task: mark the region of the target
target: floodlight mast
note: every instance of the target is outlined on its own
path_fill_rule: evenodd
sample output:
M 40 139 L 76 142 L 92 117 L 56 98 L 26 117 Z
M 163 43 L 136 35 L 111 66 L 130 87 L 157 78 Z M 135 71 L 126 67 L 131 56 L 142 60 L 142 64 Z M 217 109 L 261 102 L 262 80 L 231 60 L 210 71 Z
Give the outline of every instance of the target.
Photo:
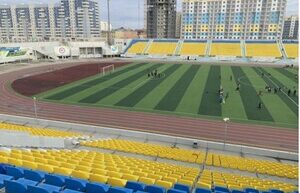
M 111 44 L 111 29 L 110 25 L 111 27 L 110 16 L 110 0 L 107 0 L 107 7 L 108 11 L 107 9 L 108 13 L 108 29 L 107 40 L 109 47 Z

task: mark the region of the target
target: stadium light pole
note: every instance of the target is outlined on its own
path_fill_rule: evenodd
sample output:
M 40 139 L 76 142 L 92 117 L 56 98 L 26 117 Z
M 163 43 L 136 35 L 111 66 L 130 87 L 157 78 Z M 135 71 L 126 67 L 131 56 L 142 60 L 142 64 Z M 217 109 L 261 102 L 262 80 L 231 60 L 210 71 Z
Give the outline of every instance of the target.
M 36 102 L 37 98 L 35 97 L 33 97 L 33 100 L 34 110 L 36 121 L 37 119 L 37 107 Z
M 231 120 L 228 118 L 224 118 L 223 120 L 225 124 L 224 133 L 224 147 L 225 149 L 225 145 L 227 140 L 228 126 L 228 122 Z
M 108 18 L 108 31 L 107 40 L 109 47 L 111 44 L 111 36 L 110 31 L 111 33 L 110 24 L 110 0 L 107 0 L 107 4 Z

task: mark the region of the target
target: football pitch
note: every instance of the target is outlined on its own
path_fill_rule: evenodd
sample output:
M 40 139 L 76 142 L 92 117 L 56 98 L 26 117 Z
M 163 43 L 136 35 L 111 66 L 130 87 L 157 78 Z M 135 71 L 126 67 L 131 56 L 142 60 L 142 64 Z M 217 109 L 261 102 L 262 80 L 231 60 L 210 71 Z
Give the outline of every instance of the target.
M 298 89 L 295 97 L 293 91 L 298 88 L 298 81 L 294 75 L 298 73 L 297 69 L 289 68 L 283 68 L 236 66 L 201 65 L 179 64 L 147 63 L 132 63 L 132 64 L 118 68 L 114 72 L 104 75 L 100 74 L 83 79 L 49 91 L 37 95 L 38 99 L 49 101 L 69 104 L 116 108 L 137 111 L 141 111 L 172 114 L 180 116 L 188 116 L 212 119 L 221 119 L 228 116 L 232 121 L 271 125 L 284 127 L 297 128 L 298 118 Z M 156 70 L 160 73 L 159 77 L 148 77 L 148 72 L 153 72 Z M 220 86 L 224 91 L 224 101 L 220 103 Z M 265 90 L 266 84 L 272 88 L 271 93 Z M 274 94 L 274 88 L 280 88 L 282 89 Z M 258 108 L 259 101 L 262 105 L 262 109 Z M 239 91 L 235 90 L 240 83 Z M 292 91 L 288 95 L 288 89 Z

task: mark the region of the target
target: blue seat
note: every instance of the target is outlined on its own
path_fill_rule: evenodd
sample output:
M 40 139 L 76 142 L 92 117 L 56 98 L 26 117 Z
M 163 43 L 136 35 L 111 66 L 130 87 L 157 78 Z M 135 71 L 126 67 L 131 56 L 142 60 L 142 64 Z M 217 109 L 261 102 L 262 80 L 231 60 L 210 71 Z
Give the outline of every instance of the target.
M 165 193 L 165 189 L 162 187 L 154 185 L 148 185 L 147 187 L 146 185 L 145 191 L 151 193 Z
M 68 179 L 69 178 L 65 179 L 65 183 L 66 189 L 74 190 L 78 191 L 82 191 L 84 192 L 86 188 L 85 189 L 87 182 L 88 184 L 88 181 L 79 179 L 74 179 L 76 178 Z
M 133 190 L 132 189 L 117 187 L 110 187 L 108 191 L 108 193 L 133 193 Z
M 86 186 L 86 193 L 96 193 L 94 192 L 100 193 L 104 193 L 108 192 L 108 191 L 110 187 L 109 185 L 98 183 L 87 183 Z
M 259 191 L 255 189 L 251 188 L 247 188 L 245 189 L 244 189 L 246 193 L 259 193 Z
M 183 190 L 180 190 L 176 189 L 172 188 L 174 189 L 170 189 L 166 192 L 169 193 L 189 193 Z
M 24 172 L 24 178 L 30 180 L 40 182 L 43 180 L 44 180 L 45 176 L 46 173 L 44 172 L 38 171 L 34 171 L 25 169 Z
M 134 193 L 146 193 L 148 192 L 141 191 L 137 191 Z
M 246 193 L 244 191 L 238 190 L 232 190 L 231 193 Z
M 60 192 L 56 191 L 52 193 L 84 193 L 80 191 L 70 190 L 71 189 L 66 189 Z
M 6 180 L 9 181 L 7 180 L 12 180 L 13 178 L 13 177 L 8 175 L 2 174 L 0 174 L 0 189 L 4 187 L 4 181 Z
M 53 193 L 55 191 L 60 191 L 61 188 L 56 186 L 45 184 L 40 184 L 37 186 L 33 186 L 29 185 L 28 188 L 28 193 Z
M 177 184 L 174 185 L 174 189 L 181 190 L 186 192 L 190 192 L 190 187 L 186 185 L 182 184 L 175 183 Z
M 271 189 L 270 192 L 273 193 L 283 193 L 285 192 L 277 189 Z
M 46 174 L 45 177 L 45 183 L 47 184 L 56 186 L 61 187 L 65 185 L 65 181 L 67 177 L 68 179 L 68 177 L 60 175 L 50 174 Z
M 229 193 L 230 192 L 228 188 L 219 186 L 217 186 L 214 188 L 215 192 L 220 192 Z
M 6 169 L 7 165 L 3 164 L 0 164 L 0 174 L 6 174 Z
M 4 185 L 6 193 L 27 193 L 27 187 L 31 185 L 32 186 L 36 186 L 38 182 L 25 179 L 22 178 L 14 181 L 12 180 L 6 181 L 5 179 L 4 184 Z
M 195 192 L 196 193 L 211 193 L 211 190 L 202 188 L 197 188 Z
M 14 177 L 14 179 L 16 179 L 23 178 L 24 176 L 24 170 L 21 168 L 10 166 L 9 165 L 6 169 L 6 174 Z
M 142 183 L 138 182 L 128 181 L 126 184 L 125 188 L 132 189 L 134 191 L 142 191 L 144 190 L 146 185 Z

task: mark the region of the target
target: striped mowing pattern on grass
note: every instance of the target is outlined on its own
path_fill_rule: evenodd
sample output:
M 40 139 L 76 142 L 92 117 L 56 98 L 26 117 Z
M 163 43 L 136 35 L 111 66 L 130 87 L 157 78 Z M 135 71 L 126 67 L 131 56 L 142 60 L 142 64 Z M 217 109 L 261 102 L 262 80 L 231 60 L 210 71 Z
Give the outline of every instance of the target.
M 282 92 L 279 91 L 278 90 L 277 94 L 286 105 L 296 114 L 298 114 L 298 107 L 295 103 L 297 102 L 293 101 L 295 102 L 292 101 L 294 97 L 290 99 L 286 96 L 283 92 L 287 92 L 283 90 Z M 271 76 L 266 75 L 262 77 L 268 85 L 272 87 L 273 88 L 278 88 L 278 86 L 282 88 L 285 86 L 275 78 L 272 76 Z M 268 72 L 262 68 L 254 68 L 258 75 L 261 75 L 262 71 L 265 74 L 269 73 Z
M 270 121 L 274 121 L 271 115 L 259 96 L 257 96 L 257 92 L 253 86 L 252 85 L 249 79 L 246 75 L 241 68 L 242 67 L 233 66 L 232 69 L 234 76 L 235 80 L 238 81 L 241 77 L 242 79 L 244 84 L 241 84 L 240 91 L 239 90 L 242 99 L 245 111 L 249 120 L 255 120 Z M 259 110 L 257 107 L 260 100 L 263 104 L 263 108 Z
M 276 70 L 280 72 L 282 74 L 289 78 L 295 82 L 298 82 L 298 79 L 295 78 L 296 73 L 294 73 L 290 71 L 283 68 L 276 68 Z
M 156 106 L 155 109 L 159 110 L 174 111 L 177 107 L 185 93 L 189 85 L 193 79 L 200 67 L 201 66 L 193 65 L 189 67 L 189 68 L 173 86 L 169 91 L 163 98 Z
M 113 73 L 106 76 L 102 76 L 98 78 L 90 80 L 90 81 L 83 83 L 85 84 L 80 84 L 78 85 L 62 91 L 47 97 L 46 98 L 46 99 L 55 100 L 61 100 L 77 93 L 85 90 L 91 87 L 101 83 L 109 80 L 114 77 L 116 77 L 131 70 L 136 69 L 146 64 L 147 63 L 142 63 L 140 64 L 135 64 L 122 69 L 118 70 Z M 87 85 L 89 86 L 86 86 Z
M 121 100 L 117 103 L 114 105 L 119 106 L 132 107 L 134 106 L 141 100 L 150 92 L 155 88 L 159 86 L 165 79 L 165 77 L 169 76 L 178 69 L 181 65 L 177 65 L 176 64 L 172 65 L 162 72 L 164 75 L 165 76 L 159 79 L 151 80 L 150 80 L 130 94 L 126 97 Z
M 143 76 L 145 76 L 148 72 L 153 70 L 163 64 L 154 64 L 156 65 L 152 65 L 148 68 L 133 75 L 129 77 L 124 80 L 118 82 L 110 87 L 108 87 L 102 90 L 98 91 L 83 99 L 78 102 L 83 103 L 87 103 L 92 104 L 97 102 L 103 98 L 110 95 L 115 92 L 119 89 L 126 87 L 128 84 L 138 79 Z
M 205 88 L 203 94 L 200 106 L 199 107 L 198 114 L 214 116 L 221 116 L 222 114 L 221 105 L 218 101 L 218 91 L 220 88 L 221 82 L 220 77 L 221 73 L 220 70 L 220 66 L 211 66 L 210 69 Z

